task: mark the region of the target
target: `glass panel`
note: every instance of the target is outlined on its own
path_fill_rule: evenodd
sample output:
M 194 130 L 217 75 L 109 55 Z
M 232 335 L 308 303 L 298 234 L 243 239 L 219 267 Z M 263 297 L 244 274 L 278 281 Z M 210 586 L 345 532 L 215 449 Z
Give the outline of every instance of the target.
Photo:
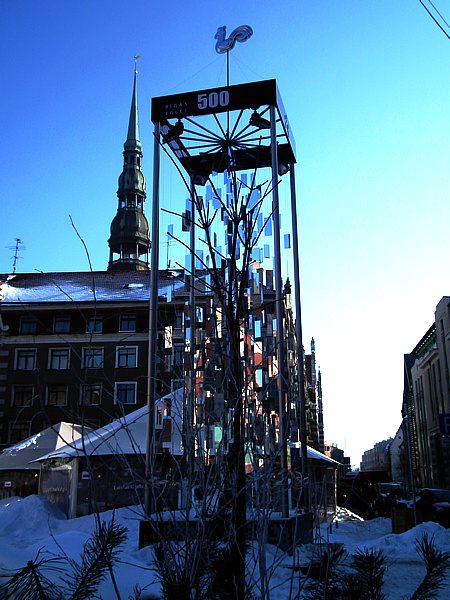
M 57 333 L 68 333 L 70 330 L 70 317 L 55 317 L 54 324 L 54 332 Z
M 69 349 L 50 349 L 50 363 L 49 368 L 54 369 L 61 370 L 69 368 Z
M 33 390 L 33 386 L 29 385 L 16 385 L 13 389 L 13 406 L 29 406 L 32 404 Z
M 11 425 L 10 444 L 16 444 L 29 437 L 30 433 L 30 422 L 16 422 Z
M 48 405 L 66 405 L 67 387 L 63 385 L 60 386 L 48 386 L 48 392 L 47 397 Z
M 122 315 L 120 321 L 120 331 L 123 332 L 135 332 L 136 330 L 136 316 L 134 315 Z
M 85 405 L 99 405 L 101 402 L 101 385 L 84 385 L 83 388 L 83 396 L 82 400 Z
M 132 404 L 136 403 L 136 383 L 121 383 L 116 385 L 116 394 L 117 402 L 124 404 Z
M 33 370 L 35 367 L 35 350 L 17 350 L 17 362 L 16 366 L 17 370 Z
M 90 349 L 84 349 L 84 368 L 103 368 L 103 348 L 92 348 Z
M 33 318 L 23 318 L 21 322 L 21 333 L 26 334 L 35 334 L 36 332 L 36 327 L 37 321 Z
M 137 348 L 133 347 L 119 347 L 117 353 L 118 353 L 117 358 L 117 367 L 133 368 L 137 366 Z
M 102 327 L 103 323 L 101 317 L 88 317 L 87 319 L 86 328 L 86 332 L 91 333 L 102 333 Z

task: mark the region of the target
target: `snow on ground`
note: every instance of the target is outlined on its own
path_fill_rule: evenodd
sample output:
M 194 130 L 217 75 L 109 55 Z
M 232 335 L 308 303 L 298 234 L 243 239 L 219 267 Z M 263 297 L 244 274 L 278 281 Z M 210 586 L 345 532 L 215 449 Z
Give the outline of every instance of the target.
M 427 533 L 429 538 L 433 535 L 437 546 L 441 550 L 450 551 L 450 531 L 435 523 L 431 522 L 423 523 L 412 529 L 402 534 L 392 534 L 392 520 L 385 518 L 378 518 L 371 520 L 363 521 L 357 520 L 334 523 L 331 529 L 331 534 L 322 527 L 322 535 L 326 541 L 334 543 L 343 543 L 348 553 L 354 553 L 357 549 L 380 550 L 386 555 L 385 592 L 390 600 L 399 600 L 410 597 L 422 580 L 426 572 L 423 562 L 417 553 L 415 543 L 422 539 L 423 534 Z M 443 600 L 448 600 L 450 596 L 450 569 L 446 579 L 445 586 L 438 597 Z
M 31 496 L 24 499 L 17 498 L 0 501 L 0 574 L 23 567 L 28 560 L 35 558 L 39 551 L 60 555 L 63 550 L 71 559 L 78 559 L 85 543 L 95 528 L 94 516 L 89 516 L 68 520 L 46 500 L 38 496 Z M 391 520 L 383 518 L 378 518 L 370 521 L 352 520 L 342 521 L 330 527 L 321 526 L 319 537 L 324 541 L 343 543 L 349 553 L 362 548 L 382 550 L 387 558 L 388 570 L 385 577 L 386 584 L 384 590 L 389 600 L 400 600 L 405 597 L 409 598 L 426 573 L 415 549 L 415 541 L 421 538 L 424 532 L 434 535 L 438 548 L 450 551 L 450 531 L 434 523 L 425 523 L 405 533 L 397 535 L 391 533 Z M 138 549 L 139 518 L 143 515 L 134 507 L 129 509 L 120 509 L 115 512 L 116 522 L 129 528 L 129 535 L 120 557 L 121 563 L 115 572 L 122 600 L 128 600 L 136 584 L 147 591 L 157 594 L 160 590 L 153 569 L 153 556 L 150 548 Z M 271 600 L 288 600 L 292 584 L 294 590 L 298 589 L 298 571 L 293 568 L 293 558 L 283 553 L 274 546 L 267 546 L 266 553 Z M 110 580 L 105 580 L 100 586 L 99 595 L 105 600 L 116 599 Z M 443 590 L 438 597 L 442 600 L 450 599 L 450 572 Z M 113 513 L 107 512 L 101 515 L 102 520 L 109 520 Z M 296 558 L 302 560 L 302 551 L 306 557 L 308 550 L 305 546 Z M 256 555 L 258 547 L 255 542 L 251 548 Z

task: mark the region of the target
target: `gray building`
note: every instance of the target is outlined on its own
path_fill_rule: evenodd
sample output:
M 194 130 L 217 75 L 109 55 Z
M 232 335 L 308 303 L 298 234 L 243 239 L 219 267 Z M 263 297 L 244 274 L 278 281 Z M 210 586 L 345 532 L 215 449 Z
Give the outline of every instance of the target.
M 410 354 L 407 355 L 409 368 L 409 402 L 404 402 L 403 412 L 407 417 L 410 424 L 411 454 L 415 476 L 415 484 L 421 487 L 450 488 L 450 386 L 449 365 L 450 343 L 450 297 L 446 296 L 441 299 L 436 308 L 434 322 Z

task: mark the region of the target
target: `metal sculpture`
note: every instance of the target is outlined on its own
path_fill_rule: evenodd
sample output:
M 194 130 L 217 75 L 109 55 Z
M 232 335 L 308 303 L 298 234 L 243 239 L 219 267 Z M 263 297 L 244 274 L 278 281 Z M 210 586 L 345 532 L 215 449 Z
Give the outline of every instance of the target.
M 235 29 L 227 39 L 225 39 L 226 31 L 226 26 L 219 27 L 215 36 L 217 40 L 215 48 L 218 53 L 223 53 L 227 52 L 233 48 L 236 41 L 243 42 L 250 38 L 253 34 L 253 31 L 251 27 L 247 25 L 243 25 Z

